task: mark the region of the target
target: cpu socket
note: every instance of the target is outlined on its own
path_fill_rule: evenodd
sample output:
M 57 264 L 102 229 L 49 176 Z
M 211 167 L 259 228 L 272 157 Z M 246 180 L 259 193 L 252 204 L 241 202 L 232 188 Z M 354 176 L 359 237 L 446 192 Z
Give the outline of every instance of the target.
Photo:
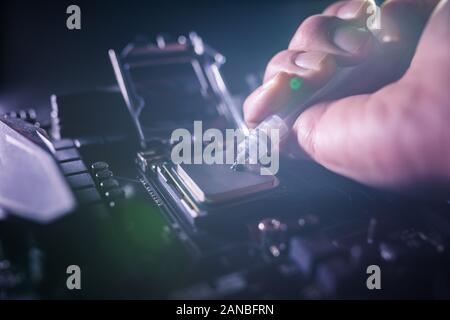
M 278 194 L 270 191 L 277 188 L 279 181 L 276 176 L 262 176 L 255 170 L 233 171 L 228 164 L 176 164 L 171 161 L 170 154 L 171 147 L 170 138 L 171 132 L 178 128 L 192 129 L 194 121 L 202 121 L 204 129 L 213 128 L 221 130 L 240 128 L 246 130 L 241 111 L 228 91 L 219 69 L 225 61 L 224 57 L 204 43 L 196 33 L 190 33 L 187 37 L 181 36 L 174 42 L 169 42 L 166 37 L 158 36 L 156 45 L 144 40 L 129 44 L 119 55 L 113 50 L 108 51 L 121 92 L 137 130 L 142 150 L 137 154 L 137 161 L 142 173 L 141 180 L 157 203 L 167 211 L 171 211 L 178 215 L 181 210 L 186 219 L 195 225 L 212 217 L 229 219 L 230 215 L 243 211 L 240 215 L 250 212 L 249 203 L 258 199 L 267 199 Z

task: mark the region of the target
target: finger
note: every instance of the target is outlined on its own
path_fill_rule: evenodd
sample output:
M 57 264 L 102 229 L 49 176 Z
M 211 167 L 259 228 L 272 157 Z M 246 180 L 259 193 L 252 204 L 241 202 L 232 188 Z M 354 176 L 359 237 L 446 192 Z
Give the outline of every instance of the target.
M 334 58 L 330 55 L 320 52 L 301 52 L 289 50 L 285 50 L 275 55 L 269 63 L 266 69 L 264 80 L 266 82 L 280 72 L 284 72 L 299 76 L 309 83 L 315 86 L 320 86 L 327 82 L 336 69 L 336 64 Z
M 290 74 L 282 71 L 277 74 L 271 79 L 253 92 L 246 100 L 243 107 L 244 111 L 244 117 L 247 124 L 251 127 L 255 127 L 268 116 L 283 108 L 287 108 L 297 101 L 299 101 L 310 93 L 314 88 L 314 86 L 310 84 L 304 79 L 293 74 Z
M 383 156 L 389 152 L 384 145 L 395 137 L 391 132 L 387 132 L 388 125 L 369 108 L 371 98 L 368 94 L 348 98 L 333 102 L 319 104 L 303 112 L 294 125 L 294 130 L 297 134 L 298 143 L 305 152 L 316 161 L 331 170 L 364 183 L 372 185 L 379 185 L 383 184 L 377 173 L 383 172 L 379 162 L 383 162 Z M 378 111 L 380 115 L 387 112 L 385 106 L 379 106 Z M 394 163 L 390 162 L 390 166 L 397 167 Z M 390 168 L 386 164 L 383 169 Z
M 371 32 L 355 23 L 353 19 L 348 21 L 333 16 L 317 15 L 305 20 L 300 26 L 296 32 L 289 45 L 289 50 L 306 51 L 317 51 L 329 54 L 334 55 L 338 64 L 345 65 L 353 65 L 358 63 L 369 55 L 373 48 L 375 39 Z
M 423 98 L 423 91 L 417 90 L 417 85 L 400 81 L 385 88 L 372 95 L 363 95 L 350 97 L 333 102 L 321 103 L 307 110 L 301 114 L 294 126 L 299 145 L 314 160 L 333 171 L 369 185 L 396 188 L 402 188 L 437 173 L 430 171 L 434 168 L 442 168 L 442 158 L 427 156 L 441 149 L 442 128 L 447 126 L 442 118 L 442 112 L 431 112 L 423 108 L 414 108 L 414 103 Z M 395 106 L 391 105 L 395 100 Z
M 418 40 L 426 22 L 432 10 L 439 0 L 396 0 L 386 1 L 381 8 L 376 7 L 374 1 L 366 0 L 351 0 L 349 1 L 341 1 L 327 8 L 323 15 L 315 15 L 305 20 L 297 30 L 289 45 L 289 49 L 301 51 L 319 51 L 335 55 L 338 65 L 354 65 L 359 63 L 369 55 L 376 41 L 370 32 L 364 29 L 370 28 L 378 30 L 379 38 L 384 42 L 390 43 L 390 50 L 393 50 L 391 43 L 396 43 L 396 51 L 411 52 Z
M 334 73 L 336 68 L 335 62 L 332 56 L 318 52 L 300 52 L 285 50 L 276 55 L 271 61 L 266 69 L 265 80 L 265 84 L 253 92 L 247 99 L 244 104 L 244 114 L 246 122 L 250 127 L 254 127 L 261 121 L 271 114 L 282 108 L 298 97 L 299 93 L 298 89 L 293 90 L 291 81 L 301 79 L 303 87 L 301 92 L 306 92 L 306 89 L 311 90 L 319 87 L 325 84 Z
M 247 98 L 243 106 L 244 116 L 245 120 L 249 127 L 256 127 L 258 123 L 265 119 L 269 115 L 275 112 L 288 102 L 293 97 L 289 86 L 289 82 L 292 77 L 288 74 L 284 72 L 280 72 L 271 79 L 258 88 L 249 96 Z
M 417 47 L 416 53 L 406 76 L 413 78 L 419 74 L 421 78 L 425 80 L 429 83 L 444 84 L 449 84 L 450 74 L 447 67 L 450 47 L 448 41 L 450 38 L 450 3 L 446 1 L 442 1 L 440 5 L 436 9 L 425 29 Z M 449 90 L 441 90 L 448 94 Z M 435 90 L 441 91 L 436 85 Z
M 359 19 L 366 16 L 367 9 L 372 3 L 368 0 L 348 0 L 346 1 L 339 1 L 331 5 L 324 10 L 323 14 L 329 16 L 336 16 L 342 19 Z
M 387 1 L 381 6 L 380 23 L 380 38 L 385 42 L 396 42 L 400 45 L 415 45 L 421 34 L 429 16 L 439 0 L 390 0 L 392 1 Z

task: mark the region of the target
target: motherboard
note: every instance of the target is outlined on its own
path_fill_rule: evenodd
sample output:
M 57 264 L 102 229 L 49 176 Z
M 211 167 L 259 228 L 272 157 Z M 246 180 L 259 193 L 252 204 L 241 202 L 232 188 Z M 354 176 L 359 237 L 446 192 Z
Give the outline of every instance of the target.
M 281 153 L 278 173 L 274 176 L 253 176 L 249 173 L 230 171 L 222 165 L 183 166 L 172 161 L 173 140 L 170 135 L 177 127 L 192 131 L 195 121 L 202 121 L 204 128 L 238 128 L 245 126 L 241 111 L 242 100 L 248 92 L 230 93 L 220 70 L 226 58 L 210 47 L 195 32 L 170 41 L 161 36 L 154 42 L 138 41 L 131 43 L 121 51 L 109 50 L 109 57 L 116 79 L 111 79 L 112 87 L 49 96 L 50 114 L 25 109 L 3 114 L 0 120 L 0 297 L 7 299 L 19 298 L 70 299 L 87 298 L 186 299 L 378 299 L 431 298 L 444 299 L 450 297 L 450 202 L 442 197 L 414 196 L 382 191 L 367 187 L 331 172 L 307 159 L 299 159 L 289 153 Z

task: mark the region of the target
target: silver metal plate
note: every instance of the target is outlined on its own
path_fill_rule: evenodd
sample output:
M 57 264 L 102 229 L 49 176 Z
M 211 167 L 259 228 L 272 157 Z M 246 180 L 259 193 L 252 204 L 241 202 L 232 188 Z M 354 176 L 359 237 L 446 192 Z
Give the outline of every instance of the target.
M 199 202 L 206 202 L 213 203 L 231 200 L 239 198 L 276 187 L 278 183 L 278 179 L 274 176 L 267 175 L 263 176 L 256 172 L 259 170 L 245 171 L 233 171 L 228 164 L 215 164 L 211 165 L 203 164 L 180 164 L 175 168 L 178 174 L 182 179 L 185 186 Z

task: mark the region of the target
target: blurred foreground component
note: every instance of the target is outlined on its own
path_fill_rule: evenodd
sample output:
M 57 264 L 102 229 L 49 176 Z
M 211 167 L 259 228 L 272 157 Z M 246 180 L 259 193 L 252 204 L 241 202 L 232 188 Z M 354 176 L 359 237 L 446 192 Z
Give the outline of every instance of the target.
M 47 139 L 44 134 L 33 126 L 20 120 L 10 120 L 2 119 L 0 125 L 0 207 L 10 213 L 41 222 L 49 222 L 71 211 L 75 205 L 75 200 L 51 153 L 51 144 Z

